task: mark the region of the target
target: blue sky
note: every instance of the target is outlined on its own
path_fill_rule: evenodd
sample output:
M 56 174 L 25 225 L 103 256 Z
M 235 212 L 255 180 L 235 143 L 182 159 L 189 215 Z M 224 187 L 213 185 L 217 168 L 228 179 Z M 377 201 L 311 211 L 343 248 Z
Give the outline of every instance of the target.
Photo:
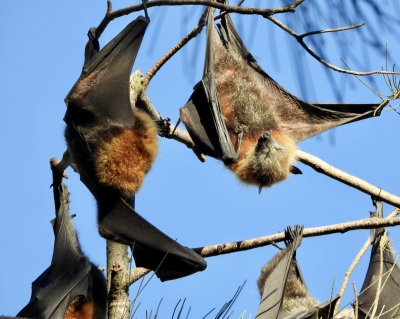
M 51 157 L 60 157 L 65 149 L 63 116 L 65 112 L 64 98 L 80 74 L 88 28 L 98 25 L 106 11 L 106 1 L 43 1 L 38 2 L 24 1 L 3 1 L 0 34 L 3 44 L 0 48 L 1 109 L 0 144 L 1 151 L 0 186 L 2 209 L 0 227 L 0 315 L 15 315 L 30 299 L 30 284 L 50 263 L 53 246 L 53 234 L 49 222 L 54 216 L 49 161 Z M 373 208 L 369 196 L 328 178 L 301 164 L 296 165 L 304 172 L 302 176 L 295 176 L 258 194 L 257 188 L 242 185 L 220 162 L 210 158 L 201 164 L 190 150 L 175 141 L 163 139 L 160 143 L 159 156 L 137 197 L 136 210 L 170 236 L 189 248 L 253 238 L 282 231 L 287 225 L 302 224 L 307 228 L 365 218 Z M 261 268 L 277 251 L 273 246 L 207 259 L 208 267 L 205 271 L 183 279 L 162 283 L 154 277 L 139 298 L 141 303 L 136 317 L 143 318 L 146 310 L 156 309 L 160 299 L 164 297 L 160 310 L 163 316 L 170 316 L 179 299 L 187 298 L 185 310 L 192 306 L 190 318 L 200 318 L 215 306 L 218 310 L 246 279 L 246 284 L 234 307 L 234 318 L 246 311 L 246 317 L 257 312 L 259 298 L 255 282 Z M 395 112 L 384 112 L 380 117 L 341 127 L 300 143 L 299 148 L 394 194 L 398 193 L 399 170 L 397 165 L 399 155 L 396 134 L 400 118 Z M 291 59 L 292 39 L 264 19 L 258 17 L 256 30 L 251 23 L 253 17 L 233 16 L 246 43 L 253 31 L 255 40 L 249 49 L 262 66 L 278 83 L 297 96 L 314 101 L 336 101 L 324 68 L 311 57 L 305 56 L 305 69 L 313 75 L 308 96 L 303 96 Z M 323 302 L 330 297 L 332 282 L 337 274 L 334 293 L 338 291 L 343 275 L 370 233 L 364 230 L 303 240 L 297 256 L 309 289 L 314 297 Z M 205 29 L 198 39 L 174 57 L 155 77 L 148 88 L 148 96 L 162 115 L 170 117 L 174 123 L 179 115 L 179 108 L 184 105 L 202 74 L 205 36 Z M 149 9 L 151 21 L 134 67 L 146 72 L 166 51 L 180 40 L 198 22 L 202 8 L 163 7 L 159 13 L 156 9 Z M 105 241 L 97 234 L 95 201 L 79 180 L 79 176 L 69 168 L 67 184 L 71 193 L 71 212 L 78 215 L 74 220 L 83 250 L 98 266 L 106 266 Z M 378 98 L 351 76 L 331 72 L 340 85 L 346 102 L 379 102 Z M 369 50 L 354 31 L 348 31 L 355 38 L 347 49 L 361 60 L 367 59 L 371 69 L 381 69 L 386 60 Z M 101 48 L 130 21 L 139 14 L 135 13 L 111 23 L 100 39 Z M 387 29 L 381 27 L 377 41 L 383 51 L 387 41 L 392 55 L 399 51 L 399 45 Z M 329 61 L 341 67 L 340 52 L 331 40 L 336 35 L 324 34 L 329 49 Z M 369 250 L 351 279 L 361 288 L 369 257 Z M 381 75 L 375 77 L 376 88 L 382 92 L 388 92 Z M 130 5 L 130 1 L 114 0 L 114 9 Z M 400 237 L 399 229 L 390 229 L 396 247 Z M 189 13 L 193 17 L 185 25 L 181 23 Z M 197 64 L 190 62 L 193 54 L 198 55 Z M 345 299 L 351 301 L 352 293 L 349 288 Z M 385 205 L 385 216 L 394 209 Z M 319 28 L 340 27 L 326 23 Z M 281 41 L 273 47 L 272 36 Z M 356 15 L 351 23 L 362 23 Z M 390 66 L 397 61 L 389 61 Z

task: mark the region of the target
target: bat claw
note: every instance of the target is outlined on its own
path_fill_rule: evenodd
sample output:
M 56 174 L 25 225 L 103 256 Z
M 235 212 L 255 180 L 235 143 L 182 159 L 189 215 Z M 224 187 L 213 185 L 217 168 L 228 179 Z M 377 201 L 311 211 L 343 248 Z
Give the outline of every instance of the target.
M 294 228 L 288 226 L 286 230 L 284 231 L 287 238 L 284 242 L 286 246 L 290 245 L 293 242 L 296 247 L 300 246 L 303 235 L 303 232 L 304 226 L 296 225 L 295 224 Z
M 165 118 L 160 117 L 160 120 L 155 121 L 158 130 L 158 134 L 163 137 L 168 137 L 170 134 L 170 126 L 171 126 L 170 122 L 170 118 L 167 117 Z

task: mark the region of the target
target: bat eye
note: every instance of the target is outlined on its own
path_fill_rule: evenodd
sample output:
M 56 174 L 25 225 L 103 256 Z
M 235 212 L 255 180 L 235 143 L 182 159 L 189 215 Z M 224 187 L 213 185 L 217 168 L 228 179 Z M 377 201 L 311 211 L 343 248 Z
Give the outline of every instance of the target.
M 271 138 L 271 134 L 268 132 L 263 133 L 259 138 L 259 141 L 265 141 L 270 139 Z

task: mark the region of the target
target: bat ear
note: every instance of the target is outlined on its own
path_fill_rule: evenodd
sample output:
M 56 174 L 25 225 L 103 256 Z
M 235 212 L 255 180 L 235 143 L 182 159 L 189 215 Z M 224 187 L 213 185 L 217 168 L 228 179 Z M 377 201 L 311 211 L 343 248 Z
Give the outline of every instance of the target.
M 295 175 L 302 174 L 302 171 L 298 168 L 296 166 L 292 165 L 290 169 L 290 173 L 295 174 Z

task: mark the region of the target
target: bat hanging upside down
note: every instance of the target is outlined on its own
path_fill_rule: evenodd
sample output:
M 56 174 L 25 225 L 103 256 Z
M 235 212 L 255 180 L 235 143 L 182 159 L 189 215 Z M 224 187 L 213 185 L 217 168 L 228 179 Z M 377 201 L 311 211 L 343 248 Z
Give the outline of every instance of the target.
M 68 209 L 69 198 L 67 189 L 63 185 L 57 190 L 60 204 L 60 208 L 57 213 L 56 218 L 53 225 L 55 238 L 53 254 L 51 264 L 32 284 L 32 292 L 30 302 L 16 315 L 19 317 L 41 319 L 75 319 L 79 318 L 86 319 L 105 319 L 107 306 L 107 290 L 106 281 L 101 271 L 82 253 L 74 226 Z
M 282 319 L 286 318 L 307 319 L 320 318 L 325 319 L 332 318 L 332 313 L 339 296 L 334 297 L 324 303 L 320 303 L 310 295 L 301 272 L 299 265 L 296 259 L 296 250 L 300 246 L 303 235 L 303 227 L 296 225 L 294 229 L 288 227 L 286 233 L 290 239 L 285 241 L 286 247 L 273 257 L 261 270 L 261 274 L 257 282 L 261 298 L 260 304 L 256 318 L 259 319 Z
M 292 165 L 295 161 L 296 143 L 334 127 L 380 114 L 379 104 L 362 104 L 306 103 L 285 90 L 266 73 L 255 60 L 245 46 L 238 34 L 228 13 L 222 17 L 218 33 L 214 25 L 213 8 L 208 8 L 207 43 L 203 79 L 195 85 L 194 91 L 186 105 L 180 111 L 180 116 L 196 146 L 206 155 L 222 160 L 227 167 L 233 171 L 241 181 L 258 186 L 260 192 L 263 187 L 268 187 L 287 178 L 290 173 L 301 174 L 300 170 Z
M 372 311 L 377 301 L 376 312 L 376 316 L 382 319 L 387 319 L 399 317 L 400 305 L 400 267 L 397 261 L 398 257 L 392 245 L 391 240 L 385 228 L 379 228 L 377 229 L 371 229 L 371 243 L 372 247 L 371 251 L 370 260 L 366 275 L 358 297 L 358 319 L 364 319 L 372 316 Z M 383 209 L 382 202 L 372 198 L 376 211 L 371 213 L 371 217 L 383 218 Z M 377 300 L 378 280 L 381 272 L 382 276 L 379 297 Z M 381 249 L 382 251 L 382 261 L 381 258 Z
M 151 168 L 157 154 L 157 126 L 147 114 L 131 107 L 129 87 L 130 73 L 149 21 L 148 17 L 139 17 L 130 24 L 99 52 L 93 29 L 89 30 L 89 40 L 85 52 L 85 63 L 81 76 L 66 97 L 67 110 L 64 119 L 67 124 L 65 136 L 75 169 L 79 172 L 81 180 L 96 198 L 98 209 L 98 223 L 100 235 L 107 239 L 131 246 L 136 265 L 156 271 L 156 275 L 163 281 L 183 277 L 205 269 L 206 263 L 203 258 L 192 250 L 182 246 L 164 234 L 134 211 L 133 203 L 134 195 L 141 186 L 145 175 Z

